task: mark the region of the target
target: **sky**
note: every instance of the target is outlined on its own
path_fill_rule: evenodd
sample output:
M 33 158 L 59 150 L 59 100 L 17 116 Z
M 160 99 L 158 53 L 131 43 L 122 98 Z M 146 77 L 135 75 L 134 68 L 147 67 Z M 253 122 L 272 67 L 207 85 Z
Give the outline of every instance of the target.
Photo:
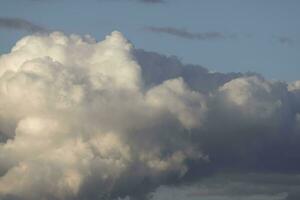
M 281 0 L 263 1 L 256 0 L 243 2 L 235 0 L 222 1 L 218 0 L 189 0 L 185 1 L 179 0 L 171 0 L 152 2 L 133 0 L 90 0 L 86 1 L 80 0 L 73 1 L 67 0 L 55 0 L 51 1 L 43 0 L 1 0 L 0 17 L 23 19 L 50 30 L 59 30 L 67 33 L 90 34 L 98 40 L 103 39 L 105 35 L 115 30 L 120 31 L 134 43 L 136 47 L 169 55 L 177 55 L 183 62 L 202 65 L 212 71 L 229 72 L 233 71 L 238 72 L 257 72 L 273 80 L 295 81 L 298 77 L 300 61 L 299 56 L 300 47 L 299 0 L 290 0 L 283 3 Z M 0 53 L 9 52 L 15 42 L 29 32 L 24 30 L 9 30 L 4 27 L 0 27 Z M 199 38 L 187 38 L 165 31 L 154 30 L 150 28 L 169 28 L 194 34 L 217 33 L 225 37 Z
M 299 66 L 299 1 L 273 1 L 193 0 L 0 0 L 0 200 L 206 200 L 300 200 L 300 87 Z

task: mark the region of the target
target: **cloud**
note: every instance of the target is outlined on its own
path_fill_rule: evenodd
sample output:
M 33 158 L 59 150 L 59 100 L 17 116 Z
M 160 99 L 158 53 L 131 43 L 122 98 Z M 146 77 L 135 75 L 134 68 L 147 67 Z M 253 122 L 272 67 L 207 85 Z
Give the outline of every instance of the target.
M 152 193 L 152 200 L 168 199 L 171 198 L 175 200 L 179 199 L 194 200 L 198 199 L 231 200 L 241 199 L 246 200 L 286 200 L 294 198 L 295 199 L 299 198 L 299 175 L 295 175 L 285 174 L 287 175 L 273 173 L 269 174 L 255 174 L 257 173 L 242 174 L 236 173 L 238 174 L 217 174 L 211 177 L 204 179 L 193 185 L 175 186 L 162 186 Z
M 147 3 L 164 3 L 164 1 L 162 0 L 139 0 L 140 2 Z
M 281 36 L 277 38 L 278 42 L 284 45 L 293 45 L 295 42 L 295 40 L 289 37 L 283 36 Z
M 26 36 L 16 43 L 11 52 L 0 56 L 0 198 L 28 200 L 47 199 L 146 199 L 157 188 L 163 185 L 175 185 L 179 186 L 196 183 L 206 178 L 212 178 L 219 172 L 228 171 L 241 172 L 243 176 L 249 172 L 291 175 L 299 174 L 300 104 L 300 89 L 298 81 L 290 83 L 270 81 L 257 74 L 227 73 L 212 73 L 202 66 L 183 64 L 178 58 L 134 48 L 120 32 L 115 31 L 99 42 L 90 36 L 68 35 L 59 32 Z M 290 199 L 297 194 L 283 186 L 281 190 Z M 239 195 L 249 194 L 249 191 L 240 191 Z M 276 183 L 276 180 L 269 179 L 270 183 Z
M 185 130 L 200 126 L 199 122 L 206 111 L 205 100 L 200 93 L 191 91 L 181 78 L 168 80 L 150 89 L 144 90 L 140 67 L 132 56 L 133 46 L 118 32 L 114 32 L 103 41 L 98 43 L 89 37 L 81 37 L 76 35 L 66 36 L 61 33 L 52 33 L 48 35 L 28 36 L 19 41 L 9 54 L 2 56 L 0 61 L 1 91 L 1 107 L 7 105 L 6 109 L 1 111 L 1 129 L 8 138 L 0 147 L 0 162 L 3 175 L 0 180 L 0 195 L 12 195 L 26 199 L 39 199 L 45 197 L 63 199 L 74 198 L 78 196 L 96 198 L 102 194 L 114 197 L 125 195 L 139 195 L 136 187 L 152 188 L 158 182 L 185 175 L 188 168 L 185 162 L 188 159 L 200 159 L 204 156 L 201 151 L 194 147 L 186 139 L 178 143 L 185 134 Z M 166 134 L 167 138 L 160 138 L 160 134 Z M 165 133 L 165 126 L 168 126 L 169 133 Z M 168 136 L 174 138 L 174 142 L 169 141 Z M 101 193 L 94 188 L 102 187 Z M 143 182 L 149 178 L 149 183 Z M 197 109 L 192 108 L 197 104 Z
M 148 4 L 154 4 L 165 3 L 165 0 L 135 0 L 135 1 Z M 47 1 L 49 0 L 30 0 L 28 1 L 40 2 Z
M 218 32 L 200 32 L 196 33 L 190 32 L 184 29 L 182 29 L 171 27 L 157 27 L 149 26 L 151 27 L 146 27 L 145 30 L 150 32 L 157 33 L 162 33 L 175 36 L 178 37 L 191 40 L 207 40 L 224 39 L 233 38 L 236 36 L 234 35 L 225 35 L 224 33 Z
M 156 4 L 162 4 L 167 2 L 164 0 L 126 0 L 129 2 L 134 2 L 132 1 L 136 2 L 150 5 L 153 4 L 153 5 Z M 109 2 L 109 0 L 98 0 L 101 1 L 105 1 Z M 119 2 L 123 0 L 116 0 L 114 1 L 119 1 Z M 35 0 L 38 1 L 40 0 Z
M 235 78 L 243 76 L 243 73 L 229 73 L 225 74 L 216 72 L 212 73 L 207 69 L 202 66 L 189 64 L 184 64 L 175 56 L 167 56 L 159 54 L 155 52 L 149 52 L 142 49 L 134 49 L 133 54 L 138 62 L 142 69 L 141 73 L 146 87 L 152 87 L 155 85 L 160 84 L 164 81 L 169 79 L 173 79 L 178 77 L 182 77 L 187 84 L 194 90 L 198 91 L 202 93 L 208 93 L 211 91 L 216 89 L 225 83 Z M 255 75 L 250 73 L 249 73 L 249 75 Z
M 9 18 L 1 17 L 0 20 L 0 29 L 8 29 L 25 31 L 33 33 L 34 32 L 47 32 L 47 29 L 41 26 L 34 24 L 31 22 L 24 19 L 16 18 Z

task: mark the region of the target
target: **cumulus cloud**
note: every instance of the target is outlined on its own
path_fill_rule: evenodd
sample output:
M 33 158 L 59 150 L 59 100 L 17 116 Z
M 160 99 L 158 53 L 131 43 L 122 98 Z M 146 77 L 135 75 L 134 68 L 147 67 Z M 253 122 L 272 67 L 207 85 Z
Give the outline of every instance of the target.
M 178 143 L 179 138 L 184 138 L 185 130 L 199 126 L 203 116 L 206 111 L 205 100 L 200 93 L 191 91 L 181 78 L 174 78 L 148 90 L 144 90 L 140 67 L 131 54 L 133 47 L 119 32 L 114 32 L 103 41 L 98 43 L 89 37 L 80 37 L 76 35 L 66 36 L 61 33 L 53 33 L 48 36 L 28 36 L 19 41 L 9 54 L 2 56 L 0 61 L 1 69 L 1 127 L 3 132 L 8 138 L 0 147 L 0 157 L 1 163 L 5 163 L 1 168 L 4 173 L 0 181 L 0 193 L 6 195 L 14 195 L 30 199 L 38 199 L 45 196 L 50 195 L 60 199 L 73 198 L 80 194 L 83 187 L 91 181 L 100 186 L 104 184 L 103 192 L 107 193 L 111 190 L 121 191 L 126 186 L 119 182 L 126 176 L 132 180 L 134 186 L 138 186 L 144 177 L 149 177 L 155 181 L 159 181 L 163 175 L 167 178 L 168 174 L 183 176 L 187 169 L 185 159 L 201 159 L 202 153 L 186 140 Z M 170 135 L 175 141 L 173 142 L 160 138 L 161 134 Z M 138 141 L 142 138 L 148 138 L 145 147 Z M 165 126 L 169 126 L 171 133 L 165 133 Z M 193 109 L 196 104 L 198 109 Z M 140 172 L 136 172 L 137 167 Z
M 11 52 L 0 56 L 0 198 L 9 199 L 35 200 L 40 199 L 143 199 L 160 185 L 193 183 L 220 170 L 227 169 L 242 171 L 264 171 L 288 173 L 298 173 L 300 168 L 299 157 L 300 103 L 299 82 L 289 83 L 269 81 L 256 74 L 227 73 L 212 73 L 203 67 L 194 65 L 184 65 L 175 57 L 170 57 L 134 48 L 120 32 L 115 31 L 99 42 L 89 36 L 68 35 L 58 32 L 41 35 L 26 36 L 16 43 Z M 290 196 L 295 194 L 282 190 Z
M 219 32 L 200 32 L 196 33 L 190 32 L 184 29 L 182 29 L 171 27 L 157 27 L 149 26 L 151 27 L 146 27 L 145 30 L 148 31 L 155 33 L 162 33 L 175 36 L 178 37 L 191 40 L 207 40 L 224 39 L 233 38 L 236 36 L 234 35 L 227 35 L 223 33 Z
M 0 17 L 0 29 L 5 29 L 20 30 L 30 32 L 40 32 L 42 33 L 47 32 L 47 29 L 41 26 L 35 24 L 31 22 L 24 19 L 16 18 L 12 18 Z

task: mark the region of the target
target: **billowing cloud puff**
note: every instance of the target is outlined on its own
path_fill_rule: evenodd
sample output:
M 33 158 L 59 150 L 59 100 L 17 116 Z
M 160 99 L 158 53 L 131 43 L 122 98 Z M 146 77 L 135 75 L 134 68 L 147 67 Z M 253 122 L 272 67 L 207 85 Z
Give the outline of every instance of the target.
M 110 190 L 121 190 L 123 186 L 115 186 L 125 173 L 130 173 L 134 179 L 141 179 L 147 176 L 154 179 L 160 179 L 160 176 L 170 173 L 182 176 L 187 171 L 186 159 L 201 159 L 202 153 L 189 144 L 187 140 L 183 140 L 180 144 L 176 141 L 167 148 L 165 143 L 173 143 L 159 138 L 166 131 L 175 132 L 165 134 L 174 134 L 174 138 L 184 138 L 185 130 L 199 126 L 206 109 L 205 100 L 200 93 L 191 91 L 180 78 L 167 81 L 148 90 L 144 90 L 140 67 L 132 56 L 132 45 L 118 32 L 114 32 L 103 41 L 98 43 L 89 37 L 80 37 L 76 35 L 67 36 L 56 32 L 49 35 L 38 35 L 26 37 L 19 41 L 9 54 L 3 55 L 0 61 L 1 71 L 0 88 L 1 98 L 0 102 L 1 110 L 1 132 L 7 136 L 7 140 L 0 145 L 0 156 L 2 176 L 0 180 L 0 195 L 14 195 L 27 199 L 38 199 L 45 197 L 63 199 L 77 197 L 92 176 L 100 191 L 106 193 Z M 137 141 L 144 137 L 149 137 L 149 147 L 143 148 Z M 134 168 L 138 166 L 142 172 L 135 174 Z M 164 126 L 169 124 L 171 130 L 165 130 Z M 102 188 L 100 184 L 105 184 L 107 188 Z
M 43 199 L 112 199 L 129 197 L 140 199 L 146 197 L 149 192 L 163 184 L 188 182 L 209 174 L 217 169 L 236 168 L 245 170 L 247 166 L 256 171 L 265 167 L 272 170 L 296 170 L 300 164 L 294 160 L 290 168 L 283 163 L 296 153 L 299 149 L 299 143 L 295 142 L 299 137 L 300 124 L 299 103 L 299 83 L 288 84 L 268 81 L 258 75 L 233 73 L 228 74 L 212 73 L 200 66 L 184 65 L 176 58 L 136 49 L 124 37 L 120 32 L 114 32 L 99 43 L 89 36 L 67 35 L 57 32 L 49 34 L 28 36 L 22 39 L 13 47 L 11 53 L 0 56 L 0 198 L 32 200 Z M 281 155 L 279 164 L 277 152 L 271 150 L 273 145 L 290 153 Z

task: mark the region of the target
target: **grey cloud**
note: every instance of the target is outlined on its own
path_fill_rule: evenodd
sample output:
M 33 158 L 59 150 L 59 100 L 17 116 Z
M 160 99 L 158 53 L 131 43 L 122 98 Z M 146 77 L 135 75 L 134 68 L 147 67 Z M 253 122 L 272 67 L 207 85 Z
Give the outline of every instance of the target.
M 226 174 L 216 174 L 210 177 L 204 179 L 192 185 L 176 186 L 163 186 L 157 189 L 153 194 L 152 200 L 158 200 L 167 199 L 173 195 L 175 200 L 179 199 L 194 200 L 201 198 L 202 199 L 230 200 L 234 199 L 249 200 L 278 200 L 295 199 L 299 198 L 299 175 L 268 173 L 253 173 L 243 174 L 245 173 L 235 174 L 228 173 Z
M 181 29 L 172 27 L 155 27 L 151 26 L 149 27 L 145 27 L 145 30 L 148 31 L 155 33 L 162 33 L 171 35 L 182 38 L 186 39 L 195 40 L 205 40 L 224 39 L 234 38 L 237 36 L 233 34 L 229 35 L 227 35 L 223 33 L 219 32 L 190 32 L 185 29 Z
M 281 37 L 277 37 L 278 42 L 284 45 L 293 45 L 295 42 L 296 41 L 292 38 L 284 36 L 279 36 Z
M 31 22 L 24 19 L 16 18 L 14 18 L 0 17 L 0 28 L 5 29 L 20 30 L 30 32 L 45 32 L 49 31 L 45 28 L 41 26 L 35 24 Z
M 220 86 L 229 81 L 235 78 L 245 76 L 241 73 L 233 73 L 235 72 L 225 74 L 217 72 L 211 73 L 208 69 L 204 67 L 199 65 L 187 64 L 182 63 L 176 56 L 166 56 L 155 52 L 151 52 L 140 49 L 134 49 L 133 53 L 138 62 L 142 68 L 142 74 L 145 85 L 150 88 L 156 85 L 160 84 L 166 80 L 175 78 L 179 77 L 183 77 L 186 83 L 194 90 L 198 91 L 202 93 L 208 93 L 211 91 L 215 90 Z M 248 75 L 255 75 L 252 73 L 248 73 Z
M 133 2 L 142 3 L 146 5 L 146 4 L 149 5 L 154 4 L 152 5 L 158 4 L 162 4 L 167 2 L 164 0 L 98 0 L 100 1 L 104 1 L 108 2 L 113 1 L 120 1 L 118 2 L 122 1 Z M 37 0 L 35 1 L 39 1 L 41 0 Z
M 165 3 L 165 0 L 133 0 L 135 1 L 143 3 L 154 4 Z M 44 2 L 48 1 L 50 2 L 52 1 L 46 0 L 29 0 L 27 1 L 38 2 Z M 110 0 L 106 0 L 104 1 L 108 1 Z M 99 0 L 102 1 L 104 0 Z
M 211 110 L 208 114 L 206 124 L 199 130 L 192 130 L 192 136 L 195 141 L 199 141 L 200 145 L 209 152 L 210 158 L 221 166 L 233 165 L 232 158 L 240 168 L 245 168 L 251 165 L 258 170 L 270 170 L 297 171 L 300 167 L 300 162 L 296 160 L 298 148 L 292 138 L 298 138 L 297 134 L 293 133 L 286 135 L 285 131 L 293 132 L 295 120 L 295 116 L 299 111 L 299 91 L 300 85 L 298 82 L 289 85 L 289 92 L 286 83 L 278 82 L 270 83 L 258 74 L 252 73 L 243 74 L 241 73 L 211 73 L 205 68 L 201 66 L 182 64 L 178 58 L 165 56 L 152 52 L 147 52 L 143 50 L 137 50 L 135 53 L 137 59 L 142 68 L 143 79 L 147 85 L 152 86 L 163 82 L 163 80 L 178 77 L 183 77 L 184 81 L 193 89 L 207 95 L 217 93 L 217 96 L 212 95 L 208 103 Z M 249 84 L 250 79 L 254 87 L 255 83 L 265 85 L 269 90 L 251 94 L 257 99 L 250 100 L 250 102 L 261 101 L 261 105 L 249 105 L 253 110 L 256 106 L 260 107 L 269 104 L 265 100 L 276 103 L 280 103 L 280 109 L 268 116 L 263 116 L 260 122 L 257 115 L 251 116 L 248 110 L 235 110 L 237 107 L 227 104 L 226 100 L 228 93 L 224 96 L 222 91 L 218 91 L 220 87 L 227 83 L 232 83 L 232 89 L 237 91 L 247 89 L 235 87 L 240 84 Z M 236 145 L 227 146 L 231 139 L 236 142 Z M 272 158 L 279 154 L 281 154 L 281 161 Z M 227 136 L 227 140 L 217 140 L 225 135 Z M 280 153 L 284 148 L 285 154 Z M 246 116 L 240 112 L 247 112 Z M 228 127 L 228 129 L 218 128 L 220 127 Z M 257 110 L 258 113 L 262 113 L 262 110 Z M 289 160 L 294 161 L 292 165 Z M 254 79 L 248 77 L 258 77 Z M 218 121 L 218 126 L 214 123 Z M 245 133 L 240 136 L 240 132 Z M 200 130 L 201 136 L 199 135 Z M 253 151 L 248 150 L 253 149 Z
M 164 3 L 164 0 L 137 0 L 144 3 Z

